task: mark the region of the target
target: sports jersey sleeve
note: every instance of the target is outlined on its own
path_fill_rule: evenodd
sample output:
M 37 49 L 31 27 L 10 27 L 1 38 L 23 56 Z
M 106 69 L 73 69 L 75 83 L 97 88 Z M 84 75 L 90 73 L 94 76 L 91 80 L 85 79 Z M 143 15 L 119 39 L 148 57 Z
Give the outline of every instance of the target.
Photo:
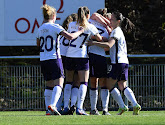
M 90 28 L 92 35 L 95 35 L 99 33 L 98 29 L 92 24 L 90 24 Z
M 118 28 L 117 28 L 113 30 L 110 36 L 111 37 L 117 39 L 118 41 L 120 36 L 119 33 L 121 32 L 118 32 Z
M 63 28 L 63 27 L 58 24 L 55 24 L 54 26 L 56 29 L 57 34 L 59 34 L 66 29 Z

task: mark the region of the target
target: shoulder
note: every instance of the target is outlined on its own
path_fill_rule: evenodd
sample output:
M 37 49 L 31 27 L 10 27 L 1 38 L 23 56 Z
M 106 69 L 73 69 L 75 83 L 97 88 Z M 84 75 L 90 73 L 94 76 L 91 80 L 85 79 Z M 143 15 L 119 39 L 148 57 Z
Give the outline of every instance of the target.
M 97 27 L 97 26 L 100 27 L 104 27 L 102 24 L 95 20 L 91 19 L 89 19 L 89 23 L 92 24 Z
M 51 29 L 58 34 L 63 31 L 65 30 L 61 25 L 53 23 L 49 24 L 51 25 Z
M 89 23 L 88 26 L 89 29 L 93 29 L 94 28 L 95 29 L 96 28 L 93 24 Z
M 69 25 L 71 26 L 76 25 L 76 22 L 70 22 Z
M 121 33 L 122 31 L 120 27 L 115 28 L 114 31 L 113 29 L 111 34 Z
M 114 37 L 118 39 L 123 36 L 123 33 L 120 27 L 118 27 L 114 29 L 111 33 L 111 37 Z
M 56 28 L 64 28 L 62 26 L 58 24 L 52 23 L 51 25 Z

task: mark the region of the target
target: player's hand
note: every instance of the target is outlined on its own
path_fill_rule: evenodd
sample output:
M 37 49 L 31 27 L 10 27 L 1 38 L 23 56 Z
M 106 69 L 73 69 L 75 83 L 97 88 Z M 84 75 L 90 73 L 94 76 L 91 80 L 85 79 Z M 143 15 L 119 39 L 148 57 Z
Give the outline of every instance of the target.
M 109 51 L 111 49 L 109 48 L 104 48 L 104 51 Z
M 80 26 L 79 27 L 79 32 L 80 30 L 83 34 L 84 30 L 84 27 Z
M 89 39 L 86 43 L 87 46 L 92 46 L 94 41 L 90 40 Z

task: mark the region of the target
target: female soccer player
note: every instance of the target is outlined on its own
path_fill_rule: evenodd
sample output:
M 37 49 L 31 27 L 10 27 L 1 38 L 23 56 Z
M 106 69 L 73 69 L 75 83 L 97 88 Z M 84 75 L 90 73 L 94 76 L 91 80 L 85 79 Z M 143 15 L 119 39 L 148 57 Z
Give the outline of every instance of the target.
M 64 115 L 72 114 L 73 110 L 75 110 L 75 107 L 71 107 L 71 111 L 72 110 L 71 112 L 69 108 L 69 104 L 71 96 L 72 95 L 73 95 L 72 97 L 74 97 L 78 91 L 79 85 L 78 75 L 76 71 L 74 74 L 74 78 L 73 83 L 71 83 L 67 81 L 67 76 L 66 79 L 63 81 L 65 82 L 64 91 L 64 109 L 62 113 Z M 63 36 L 60 40 L 60 51 L 62 58 L 63 65 L 64 67 L 64 72 L 66 67 L 65 64 L 66 63 L 68 63 L 64 60 L 66 59 L 66 54 L 69 44 L 69 40 L 64 37 Z M 77 13 L 74 13 L 70 15 L 64 20 L 63 25 L 63 26 L 67 31 L 68 29 L 68 27 L 70 22 L 74 22 L 77 21 Z M 77 101 L 76 99 L 75 101 Z
M 72 40 L 76 38 L 85 31 L 84 30 L 81 26 L 79 31 L 78 29 L 77 32 L 73 33 L 69 33 L 63 29 L 60 25 L 56 24 L 55 25 L 56 15 L 56 9 L 50 6 L 45 4 L 46 5 L 43 5 L 41 9 L 43 10 L 44 23 L 40 27 L 38 30 L 37 39 L 37 46 L 40 46 L 40 57 L 41 69 L 44 76 L 44 78 L 46 81 L 45 98 L 46 110 L 50 109 L 51 113 L 47 113 L 47 115 L 52 114 L 56 115 L 60 115 L 56 108 L 57 101 L 58 101 L 61 94 L 62 89 L 63 85 L 63 76 L 64 76 L 63 72 L 63 68 L 60 54 L 59 45 L 59 35 L 65 36 L 67 39 Z
M 112 65 L 112 69 L 110 73 L 109 72 L 109 77 L 107 80 L 107 86 L 109 90 L 113 89 L 114 86 L 117 81 L 120 89 L 131 103 L 132 103 L 133 107 L 133 115 L 138 115 L 140 110 L 141 110 L 141 107 L 137 102 L 133 92 L 127 85 L 128 75 L 128 66 L 129 64 L 127 56 L 127 50 L 126 43 L 123 31 L 122 32 L 121 27 L 124 31 L 128 31 L 132 29 L 133 25 L 128 18 L 123 17 L 123 15 L 122 14 L 118 12 L 113 12 L 115 13 L 112 13 L 111 21 L 111 25 L 113 29 L 113 30 L 108 41 L 109 42 L 103 42 L 89 41 L 88 45 L 96 45 L 104 48 L 110 48 L 110 56 Z M 122 114 L 126 109 L 122 108 L 124 109 L 119 109 L 119 114 Z M 127 28 L 129 29 L 124 29 Z
M 107 75 L 107 66 L 106 55 L 104 49 L 104 48 L 97 46 L 94 45 L 89 47 L 89 57 L 90 75 L 90 97 L 91 109 L 90 114 L 93 115 L 100 115 L 96 107 L 98 99 L 98 81 L 101 88 L 101 96 L 103 111 L 103 115 L 110 115 L 110 113 L 108 111 L 109 95 L 109 91 L 106 87 L 106 83 L 105 82 Z M 108 31 L 107 32 L 106 27 L 108 27 L 106 23 L 102 17 L 103 17 L 102 15 L 105 15 L 107 14 L 103 12 L 104 9 L 99 9 L 97 12 L 97 13 L 92 14 L 91 19 L 90 17 L 89 22 L 95 26 L 99 31 L 100 35 L 106 37 L 108 40 L 109 36 Z
M 66 68 L 66 77 L 68 82 L 72 83 L 73 81 L 73 76 L 75 69 L 76 71 L 77 69 L 80 82 L 80 85 L 79 90 L 77 94 L 78 95 L 78 99 L 76 113 L 78 115 L 87 115 L 83 109 L 83 102 L 84 102 L 87 90 L 88 81 L 89 77 L 89 61 L 87 53 L 87 45 L 84 43 L 91 38 L 89 37 L 94 36 L 97 41 L 102 41 L 103 39 L 104 38 L 100 36 L 98 31 L 96 27 L 93 25 L 88 23 L 88 19 L 90 18 L 90 12 L 88 8 L 86 7 L 80 7 L 78 10 L 78 18 L 77 22 L 71 22 L 69 25 L 68 31 L 71 33 L 72 33 L 78 30 L 78 27 L 81 26 L 83 27 L 85 31 L 79 37 L 75 39 L 70 41 L 69 47 L 67 51 L 66 58 L 66 63 L 67 61 Z M 71 107 L 75 105 L 72 102 L 73 101 L 76 103 L 74 100 L 71 99 L 71 106 Z M 76 98 L 77 97 L 73 98 L 76 99 Z
M 91 110 L 90 114 L 93 115 L 99 115 L 99 113 L 96 108 L 98 96 L 98 81 L 101 88 L 101 96 L 103 111 L 102 115 L 110 115 L 110 113 L 108 111 L 109 95 L 109 91 L 106 87 L 106 80 L 109 67 L 112 65 L 107 64 L 105 51 L 105 48 L 100 47 L 93 45 L 95 46 L 90 46 L 89 53 L 90 74 L 90 84 L 91 82 L 90 94 Z M 102 35 L 108 38 L 108 34 L 106 28 L 107 30 L 106 25 L 110 25 L 105 23 L 109 21 L 110 24 L 110 20 L 108 20 L 106 19 L 111 18 L 111 14 L 107 13 L 109 14 L 104 13 L 103 9 L 99 9 L 97 12 L 97 13 L 92 14 L 92 19 L 95 19 L 93 20 L 89 20 L 89 22 L 90 22 L 96 26 Z M 124 103 L 121 96 L 118 96 L 119 90 L 116 88 L 115 88 L 110 91 L 110 92 L 114 100 L 118 103 L 120 108 L 127 108 L 124 104 Z M 102 19 L 103 15 L 106 16 Z M 106 51 L 109 51 L 109 49 L 106 49 Z M 108 15 L 108 18 L 107 17 Z M 101 19 L 98 19 L 99 18 Z M 95 20 L 97 21 L 94 21 Z M 108 69 L 107 68 L 108 66 Z

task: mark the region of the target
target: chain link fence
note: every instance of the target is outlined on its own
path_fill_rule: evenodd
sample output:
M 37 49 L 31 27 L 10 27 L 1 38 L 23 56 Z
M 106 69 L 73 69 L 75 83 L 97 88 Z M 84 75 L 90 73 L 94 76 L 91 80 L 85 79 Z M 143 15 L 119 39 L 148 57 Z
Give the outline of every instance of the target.
M 39 65 L 30 65 L 28 66 L 0 66 L 0 110 L 45 110 L 44 97 L 45 82 L 41 73 L 41 69 Z M 129 78 L 128 82 L 129 86 L 133 91 L 139 104 L 141 105 L 144 110 L 151 110 L 155 109 L 157 110 L 161 109 L 165 109 L 165 64 L 130 64 L 129 71 Z M 114 101 L 112 97 L 110 97 L 109 106 L 110 110 L 114 110 L 118 108 L 118 104 Z M 88 90 L 84 106 L 85 106 L 86 109 L 90 109 L 89 91 Z M 100 98 L 99 97 L 98 106 L 99 108 L 101 104 Z M 127 103 L 127 101 L 123 95 L 124 102 Z M 131 105 L 128 101 L 128 105 L 131 109 Z

